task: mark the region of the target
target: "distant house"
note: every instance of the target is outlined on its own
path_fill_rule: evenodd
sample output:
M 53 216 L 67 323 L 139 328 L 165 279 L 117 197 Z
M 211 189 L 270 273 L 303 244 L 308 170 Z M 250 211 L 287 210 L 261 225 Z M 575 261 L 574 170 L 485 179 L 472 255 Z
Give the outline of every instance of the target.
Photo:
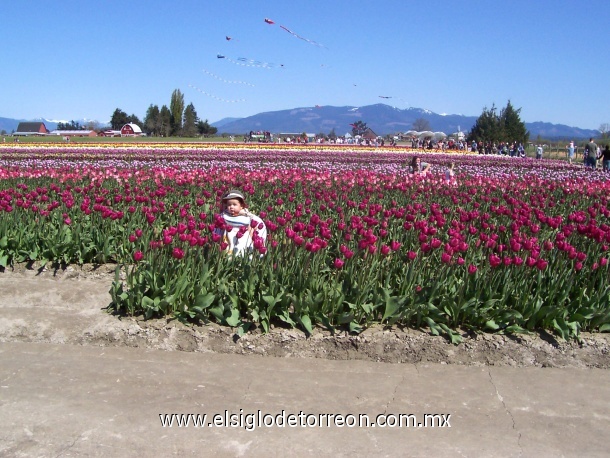
M 22 136 L 43 135 L 47 135 L 49 132 L 46 127 L 44 123 L 40 122 L 19 122 L 17 129 L 13 134 L 15 136 Z
M 68 137 L 96 137 L 98 133 L 93 130 L 54 130 L 49 133 L 49 135 L 54 135 Z
M 144 135 L 140 127 L 136 124 L 132 123 L 127 123 L 129 124 L 125 124 L 121 129 L 120 132 L 122 137 L 129 136 L 142 136 Z
M 362 138 L 364 138 L 368 140 L 374 140 L 378 137 L 376 133 L 369 128 L 367 128 L 362 134 Z
M 104 131 L 99 132 L 99 134 L 97 135 L 104 137 L 120 137 L 121 135 L 121 131 L 119 130 L 113 130 L 109 129 Z

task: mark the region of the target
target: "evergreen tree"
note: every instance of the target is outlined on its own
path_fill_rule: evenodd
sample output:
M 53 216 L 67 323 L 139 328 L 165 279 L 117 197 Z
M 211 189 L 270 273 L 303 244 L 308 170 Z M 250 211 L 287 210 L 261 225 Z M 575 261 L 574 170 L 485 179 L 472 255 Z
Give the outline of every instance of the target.
M 144 127 L 147 133 L 153 136 L 160 136 L 160 112 L 158 106 L 151 104 L 148 109 L 145 116 L 144 121 Z
M 118 108 L 116 108 L 111 118 L 110 122 L 112 130 L 120 130 L 122 126 L 128 123 L 128 116 L 125 112 Z
M 204 136 L 216 134 L 218 130 L 216 127 L 210 126 L 207 119 L 205 121 L 201 121 L 201 119 L 197 124 L 198 133 Z
M 82 128 L 79 123 L 74 121 L 75 120 L 70 120 L 72 121 L 64 123 L 60 121 L 57 125 L 57 130 L 67 131 L 68 130 L 81 130 Z
M 526 129 L 525 125 L 521 120 L 519 114 L 521 109 L 515 110 L 509 100 L 506 107 L 501 111 L 499 119 L 502 130 L 503 140 L 510 143 L 515 142 L 525 144 L 529 138 L 529 133 Z
M 529 138 L 529 133 L 526 129 L 525 124 L 521 120 L 519 114 L 522 109 L 515 109 L 512 105 L 509 100 L 507 106 L 501 110 L 499 116 L 494 104 L 491 109 L 484 108 L 482 113 L 479 117 L 470 131 L 467 138 L 470 143 L 471 141 L 496 143 L 505 142 L 510 143 L 515 142 L 525 144 Z
M 169 137 L 171 134 L 171 121 L 172 117 L 171 112 L 167 106 L 163 105 L 160 110 L 159 117 L 159 125 L 158 123 L 159 134 L 164 137 Z
M 133 114 L 127 117 L 127 123 L 132 123 L 138 125 L 140 128 L 143 124 L 142 121 L 134 114 Z
M 500 130 L 499 119 L 495 106 L 493 104 L 491 109 L 484 108 L 482 113 L 477 120 L 467 136 L 468 142 L 474 141 L 479 142 L 498 142 L 500 135 L 499 128 Z
M 183 135 L 187 137 L 195 137 L 197 134 L 197 124 L 198 120 L 196 111 L 194 106 L 191 102 L 184 110 Z

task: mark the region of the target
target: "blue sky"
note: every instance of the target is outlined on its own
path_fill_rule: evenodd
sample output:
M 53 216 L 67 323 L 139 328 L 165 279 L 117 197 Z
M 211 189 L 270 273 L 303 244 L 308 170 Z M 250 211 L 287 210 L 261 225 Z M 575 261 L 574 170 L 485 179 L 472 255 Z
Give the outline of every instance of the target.
M 148 0 L 89 2 L 71 0 L 53 3 L 34 0 L 5 4 L 0 37 L 4 56 L 0 82 L 0 117 L 23 119 L 43 118 L 59 120 L 95 119 L 106 123 L 116 108 L 143 119 L 150 104 L 169 106 L 173 89 L 181 89 L 187 103 L 193 103 L 200 118 L 214 122 L 226 117 L 244 117 L 263 112 L 318 105 L 357 106 L 384 103 L 400 108 L 415 107 L 448 114 L 479 115 L 485 107 L 504 107 L 508 100 L 521 111 L 521 119 L 526 122 L 543 121 L 593 129 L 610 122 L 608 2 L 600 0 L 513 0 L 509 2 L 430 0 L 380 0 L 376 2 L 355 0 L 228 0 L 223 2 Z M 270 68 L 239 65 L 239 57 L 269 64 Z M 324 46 L 319 46 L 293 36 L 280 26 Z M 276 24 L 264 23 L 266 17 Z

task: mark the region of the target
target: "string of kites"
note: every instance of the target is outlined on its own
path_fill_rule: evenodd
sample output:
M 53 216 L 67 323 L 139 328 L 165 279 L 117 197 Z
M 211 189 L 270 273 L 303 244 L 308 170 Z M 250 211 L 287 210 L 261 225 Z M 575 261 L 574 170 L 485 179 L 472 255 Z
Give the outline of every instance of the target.
M 217 54 L 217 58 L 221 59 L 225 59 L 230 62 L 238 65 L 247 66 L 259 67 L 266 68 L 272 68 L 277 66 L 272 63 L 258 61 L 241 57 L 235 60 L 227 57 L 221 54 Z M 292 35 L 297 38 L 316 46 L 328 49 L 323 45 L 315 41 L 302 36 L 282 25 L 279 26 L 279 27 Z M 271 25 L 275 25 L 275 22 L 269 18 L 265 18 L 264 22 Z M 225 40 L 230 41 L 235 39 L 227 35 Z M 283 67 L 283 63 L 278 66 Z
M 328 49 L 324 45 L 317 42 L 309 39 L 298 34 L 293 31 L 282 25 L 279 26 L 279 27 L 292 35 L 297 38 L 307 42 L 313 45 Z M 264 18 L 264 22 L 270 25 L 274 25 L 275 23 L 274 21 L 268 18 Z M 239 41 L 230 36 L 225 37 L 227 41 L 236 40 L 234 41 Z
M 189 84 L 189 88 L 190 87 L 203 94 L 209 97 L 217 100 L 222 102 L 231 103 L 245 102 L 247 100 L 243 99 L 227 100 L 216 96 L 212 94 L 202 90 L 199 88 L 193 85 Z
M 270 69 L 279 66 L 274 63 L 260 61 L 243 57 L 235 59 L 230 58 L 222 54 L 217 54 L 217 59 L 223 59 L 236 65 L 251 67 L 256 67 Z M 278 26 L 283 30 L 297 38 L 313 45 L 327 49 L 326 46 L 302 36 L 282 25 Z M 229 103 L 242 102 L 246 99 L 228 100 L 216 96 L 200 89 L 190 84 L 189 86 L 201 93 L 216 100 Z M 213 78 L 226 83 L 237 84 L 241 84 L 253 87 L 255 86 L 250 83 L 242 81 L 233 81 L 222 78 L 206 70 L 202 71 Z M 264 22 L 270 25 L 275 25 L 274 21 L 265 17 Z M 236 40 L 230 36 L 225 36 L 227 41 Z M 284 66 L 280 63 L 279 68 Z
M 277 65 L 273 63 L 255 60 L 242 57 L 235 59 L 230 58 L 222 54 L 217 54 L 217 59 L 223 59 L 236 65 L 269 69 L 277 67 L 283 67 L 283 64 Z M 296 33 L 285 26 L 281 25 L 278 27 L 297 38 L 313 45 L 327 49 L 325 46 L 315 41 L 302 36 Z M 255 86 L 249 82 L 227 80 L 205 70 L 202 71 L 213 78 L 226 83 L 235 84 L 241 84 L 253 87 Z M 222 102 L 232 103 L 245 101 L 245 99 L 229 100 L 224 99 L 204 91 L 194 86 L 188 85 L 201 93 Z M 390 99 L 395 98 L 404 102 L 406 102 L 402 98 L 389 96 L 379 95 L 379 98 L 386 99 Z M 265 17 L 264 22 L 270 25 L 274 25 L 275 21 Z M 234 40 L 239 41 L 230 36 L 224 37 L 228 41 Z M 317 105 L 315 106 L 318 108 L 321 106 Z

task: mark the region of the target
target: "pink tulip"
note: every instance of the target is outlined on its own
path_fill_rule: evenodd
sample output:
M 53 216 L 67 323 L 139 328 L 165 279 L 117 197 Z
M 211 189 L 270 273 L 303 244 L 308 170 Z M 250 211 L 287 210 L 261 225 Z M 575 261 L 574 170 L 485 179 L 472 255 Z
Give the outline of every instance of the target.
M 500 257 L 494 254 L 493 254 L 489 256 L 489 262 L 492 268 L 495 268 L 501 265 L 502 261 Z

